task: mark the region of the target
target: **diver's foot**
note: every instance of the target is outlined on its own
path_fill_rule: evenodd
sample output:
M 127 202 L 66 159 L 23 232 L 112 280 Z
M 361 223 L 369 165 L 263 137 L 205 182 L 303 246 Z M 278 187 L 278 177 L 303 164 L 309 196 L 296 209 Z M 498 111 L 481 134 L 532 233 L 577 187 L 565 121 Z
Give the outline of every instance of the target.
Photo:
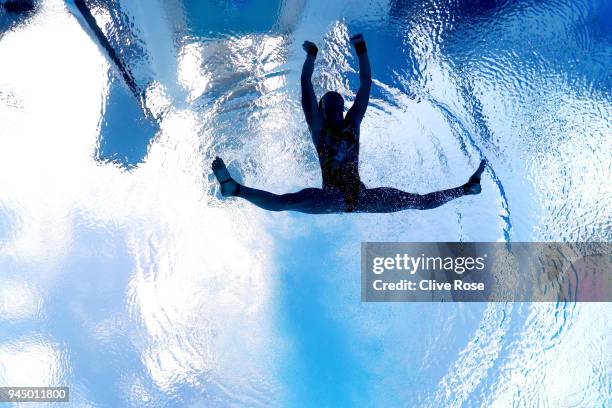
M 484 171 L 486 162 L 485 160 L 481 160 L 479 167 L 464 186 L 464 194 L 479 194 L 481 191 L 481 184 L 480 186 L 481 175 Z
M 226 197 L 231 196 L 236 196 L 239 194 L 240 186 L 230 175 L 225 164 L 221 158 L 216 157 L 212 164 L 212 169 L 215 176 L 220 184 L 222 196 Z

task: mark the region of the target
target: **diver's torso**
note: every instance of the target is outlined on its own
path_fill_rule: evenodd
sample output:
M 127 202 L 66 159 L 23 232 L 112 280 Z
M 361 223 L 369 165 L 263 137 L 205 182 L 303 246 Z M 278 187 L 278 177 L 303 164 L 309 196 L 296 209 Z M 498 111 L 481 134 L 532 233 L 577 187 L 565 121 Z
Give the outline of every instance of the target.
M 335 130 L 327 127 L 323 127 L 320 132 L 320 136 L 316 148 L 322 172 L 323 182 L 323 189 L 343 188 L 354 183 L 359 183 L 358 163 L 359 153 L 359 128 L 345 121 L 343 128 Z

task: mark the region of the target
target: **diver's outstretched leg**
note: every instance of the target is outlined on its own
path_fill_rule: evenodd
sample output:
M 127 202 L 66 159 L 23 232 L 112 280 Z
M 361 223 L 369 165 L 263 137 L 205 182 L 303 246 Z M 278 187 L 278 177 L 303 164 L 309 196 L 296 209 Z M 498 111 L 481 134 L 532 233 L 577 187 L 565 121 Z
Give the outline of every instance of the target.
M 237 196 L 245 199 L 255 205 L 265 210 L 272 211 L 294 211 L 312 214 L 325 214 L 342 212 L 344 207 L 342 196 L 338 195 L 334 196 L 321 189 L 313 188 L 307 188 L 294 193 L 278 194 L 271 193 L 267 191 L 255 189 L 245 186 L 240 186 L 240 190 Z
M 482 160 L 476 172 L 470 178 L 466 184 L 458 187 L 430 193 L 423 195 L 405 192 L 394 188 L 385 187 L 368 189 L 361 190 L 360 194 L 355 212 L 384 213 L 401 211 L 408 209 L 418 209 L 423 210 L 436 208 L 454 199 L 467 195 L 479 194 L 481 192 L 480 179 L 481 175 L 484 170 L 486 161 Z
M 344 206 L 342 196 L 338 194 L 329 193 L 321 189 L 311 188 L 304 189 L 298 192 L 279 195 L 262 190 L 251 188 L 240 184 L 233 180 L 222 159 L 217 157 L 213 162 L 212 167 L 214 173 L 221 186 L 221 194 L 225 197 L 234 196 L 243 198 L 255 205 L 263 209 L 271 211 L 295 211 L 314 214 L 336 213 L 341 212 Z
M 485 169 L 486 161 L 482 159 L 478 168 L 468 181 L 464 186 L 465 194 L 479 194 L 481 191 L 481 187 L 480 183 L 481 175 Z
M 398 189 L 387 187 L 372 188 L 361 191 L 357 206 L 354 212 L 381 213 L 387 213 L 401 211 L 408 209 L 418 209 L 422 210 L 435 208 L 448 202 L 465 194 L 464 186 L 454 188 L 422 195 L 413 193 L 409 193 Z
M 342 196 L 328 193 L 321 189 L 315 188 L 306 188 L 294 193 L 288 193 L 279 195 L 241 185 L 238 197 L 243 198 L 255 205 L 263 209 L 270 211 L 294 211 L 312 214 L 326 214 L 343 212 L 344 205 Z

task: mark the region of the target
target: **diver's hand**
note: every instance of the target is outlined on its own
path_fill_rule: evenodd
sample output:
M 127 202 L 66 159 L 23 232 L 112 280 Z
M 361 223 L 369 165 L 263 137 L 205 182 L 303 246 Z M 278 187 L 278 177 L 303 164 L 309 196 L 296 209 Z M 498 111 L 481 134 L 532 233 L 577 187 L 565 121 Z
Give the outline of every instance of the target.
M 308 41 L 304 41 L 303 45 L 302 43 L 302 48 L 305 50 L 308 55 L 312 55 L 316 58 L 318 51 L 318 49 L 314 42 Z
M 366 44 L 362 34 L 360 33 L 359 33 L 350 38 L 350 41 L 353 45 L 358 56 L 367 52 Z
M 365 42 L 363 35 L 360 33 L 358 33 L 350 38 L 350 41 L 353 46 L 355 46 L 359 43 L 362 42 L 366 43 Z

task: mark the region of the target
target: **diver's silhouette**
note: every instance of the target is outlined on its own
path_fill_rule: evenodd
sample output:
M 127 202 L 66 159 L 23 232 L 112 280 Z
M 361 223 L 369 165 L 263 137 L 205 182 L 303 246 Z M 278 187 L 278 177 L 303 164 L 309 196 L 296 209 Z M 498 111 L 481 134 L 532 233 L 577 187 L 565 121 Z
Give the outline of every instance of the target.
M 466 184 L 458 187 L 422 195 L 405 192 L 391 187 L 368 188 L 361 182 L 358 171 L 359 145 L 359 134 L 360 124 L 367 109 L 372 82 L 370 65 L 365 42 L 362 35 L 358 34 L 350 39 L 359 58 L 359 68 L 360 86 L 353 105 L 343 117 L 344 101 L 341 95 L 336 92 L 327 92 L 321 99 L 318 104 L 311 81 L 315 61 L 318 50 L 314 43 L 305 40 L 303 47 L 307 54 L 301 74 L 302 105 L 305 116 L 318 156 L 322 172 L 323 183 L 322 188 L 307 188 L 298 192 L 279 195 L 238 184 L 230 175 L 222 159 L 218 157 L 212 162 L 212 169 L 221 186 L 222 196 L 235 196 L 243 198 L 264 209 L 272 211 L 281 211 L 288 210 L 314 214 L 349 212 L 387 213 L 409 209 L 432 209 L 464 195 L 481 193 L 480 178 L 485 166 L 484 160 Z

